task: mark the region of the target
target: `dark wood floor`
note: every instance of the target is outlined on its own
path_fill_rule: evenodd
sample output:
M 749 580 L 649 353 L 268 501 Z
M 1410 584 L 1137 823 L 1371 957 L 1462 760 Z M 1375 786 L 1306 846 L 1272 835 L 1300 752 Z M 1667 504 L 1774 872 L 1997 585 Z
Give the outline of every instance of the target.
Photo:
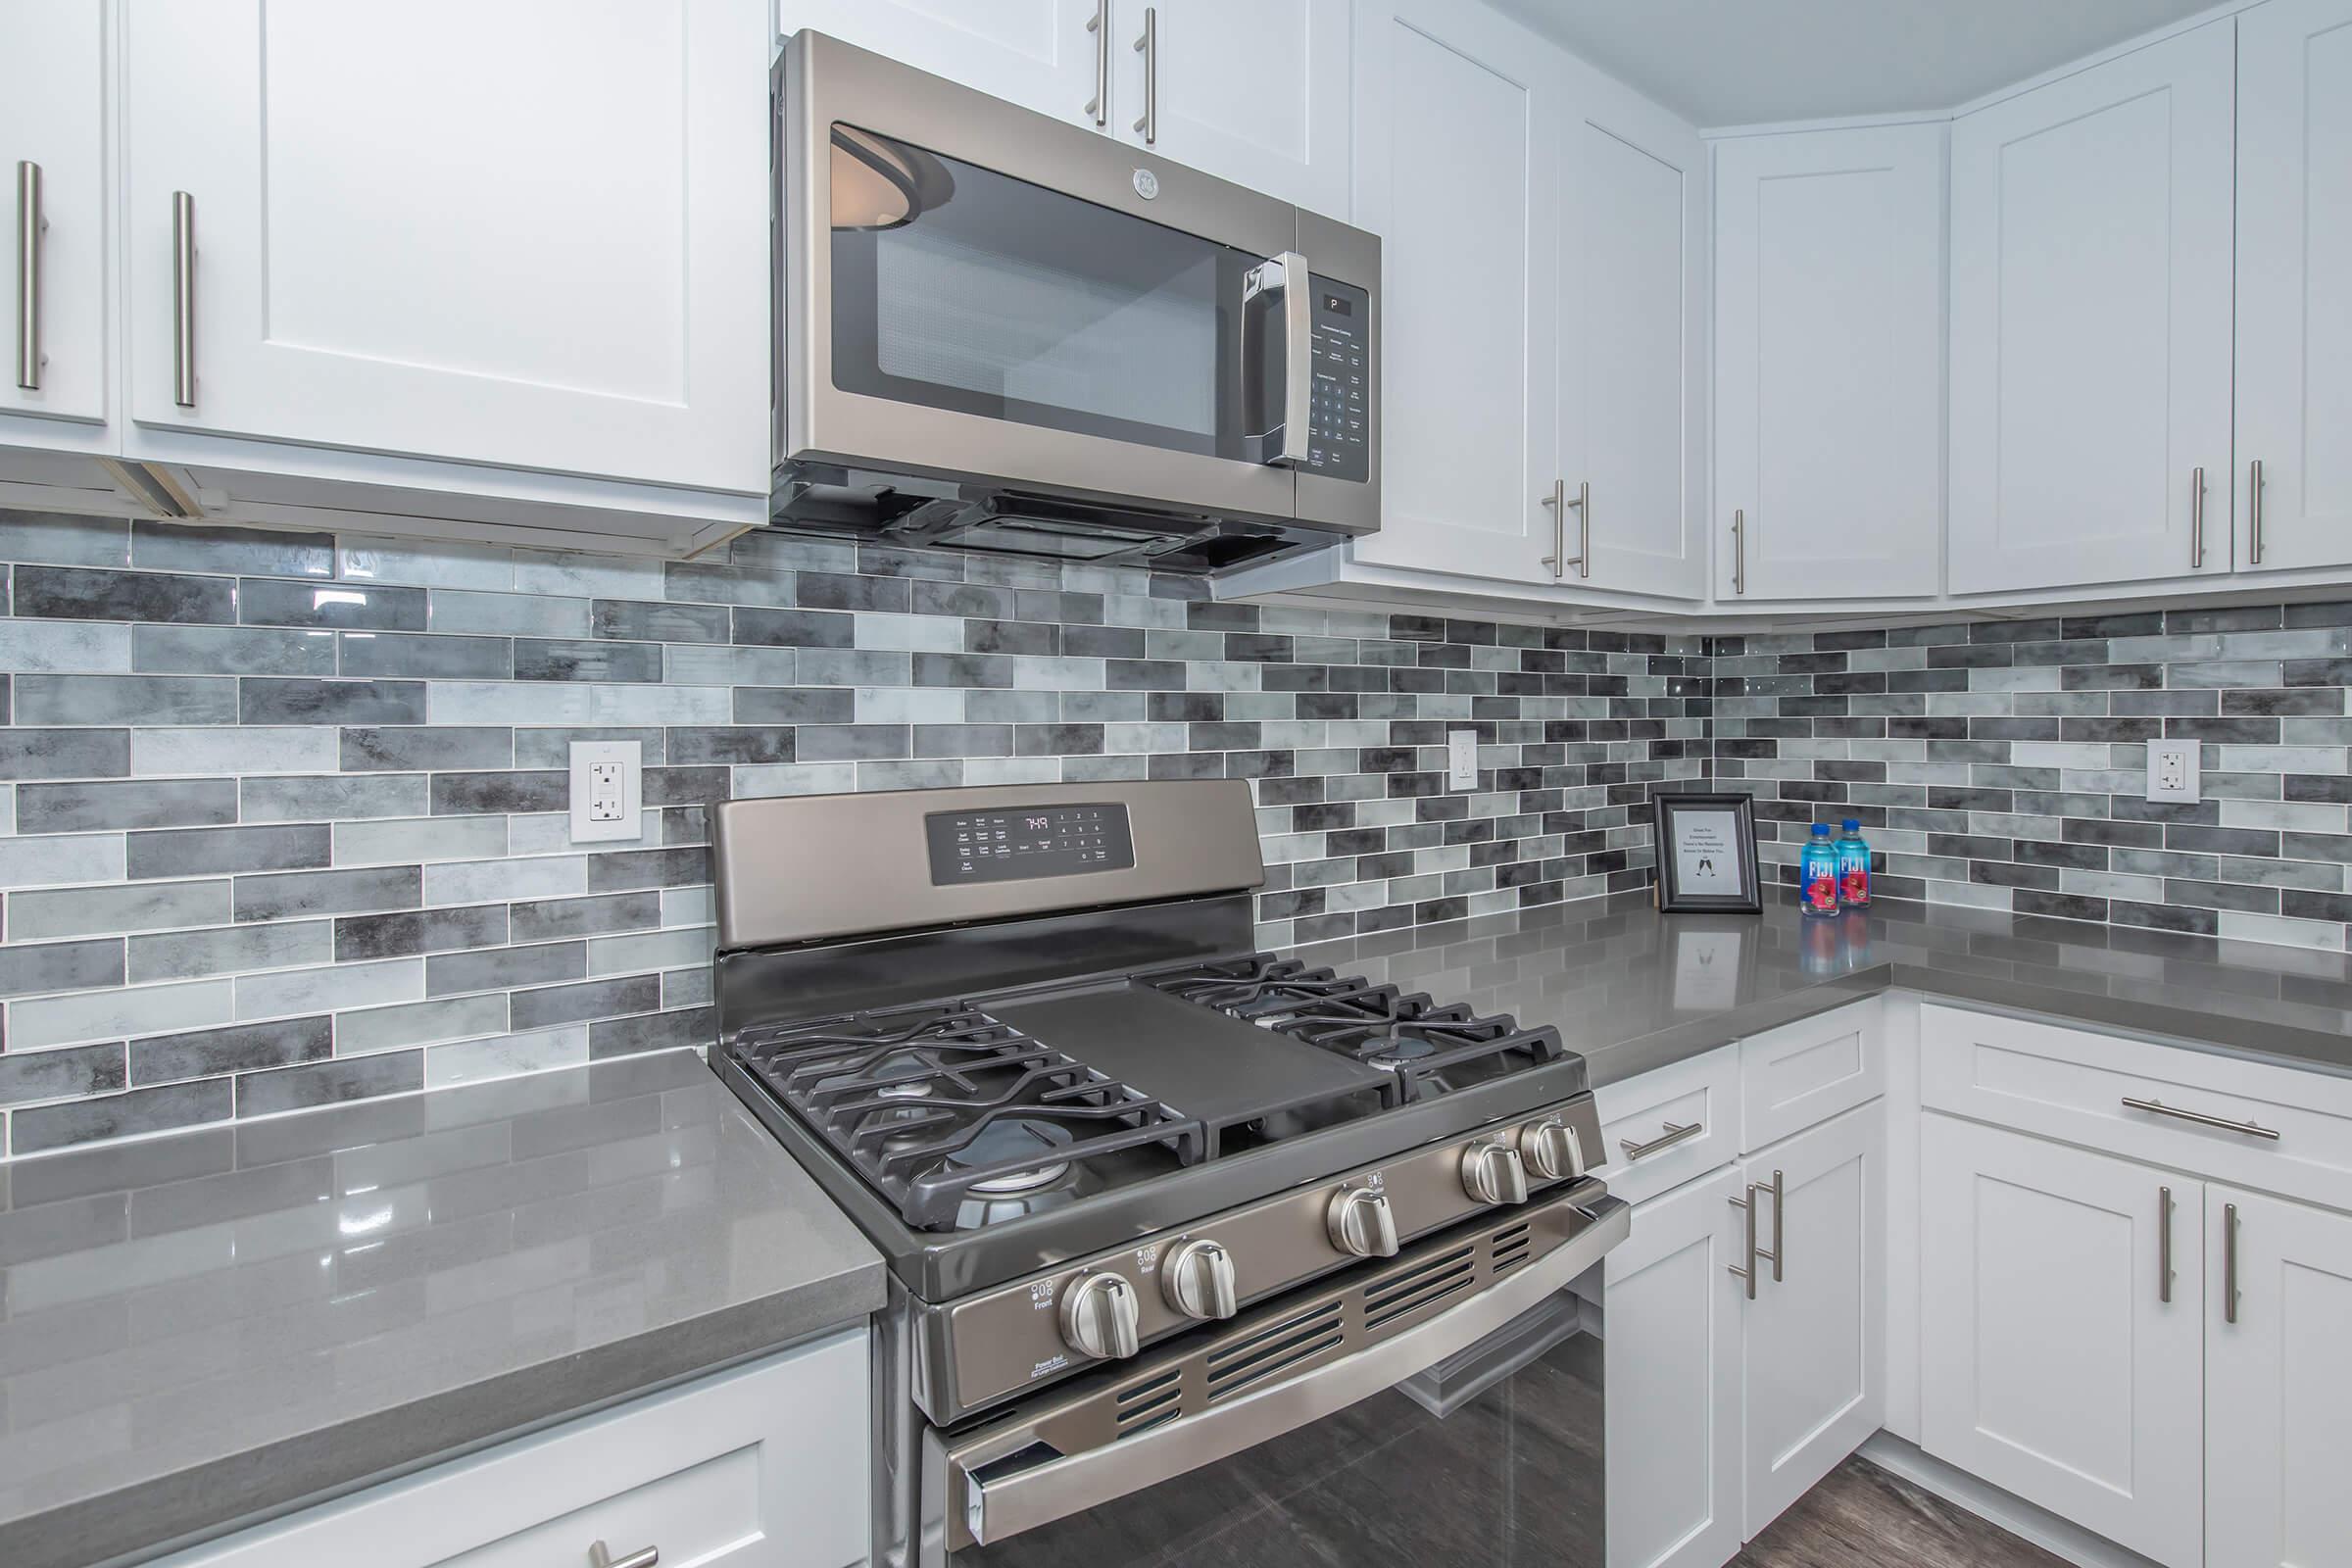
M 1729 1568 L 2068 1568 L 2063 1560 L 1857 1456 L 1840 1465 L 1746 1546 Z

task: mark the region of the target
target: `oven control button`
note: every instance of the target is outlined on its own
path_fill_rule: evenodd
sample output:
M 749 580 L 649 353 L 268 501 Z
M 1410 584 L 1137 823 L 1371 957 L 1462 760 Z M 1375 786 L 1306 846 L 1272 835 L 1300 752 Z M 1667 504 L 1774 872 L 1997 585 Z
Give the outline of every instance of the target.
M 1475 1201 L 1491 1205 L 1522 1203 L 1528 1197 L 1526 1173 L 1518 1151 L 1500 1143 L 1489 1141 L 1472 1145 L 1463 1150 L 1460 1168 L 1463 1190 Z
M 1588 1171 L 1578 1130 L 1563 1118 L 1555 1116 L 1528 1124 L 1520 1131 L 1519 1148 L 1524 1162 L 1543 1180 L 1581 1179 Z
M 1060 1307 L 1060 1322 L 1063 1338 L 1072 1349 L 1096 1359 L 1116 1359 L 1134 1355 L 1139 1347 L 1137 1295 L 1124 1277 L 1114 1273 L 1099 1273 L 1083 1276 L 1065 1289 Z
M 1333 1245 L 1342 1251 L 1357 1256 L 1395 1256 L 1398 1250 L 1398 1241 L 1393 1213 L 1385 1193 L 1366 1188 L 1343 1190 L 1333 1198 L 1327 1216 L 1327 1229 Z
M 1220 1320 L 1234 1316 L 1237 1310 L 1236 1274 L 1231 1256 L 1225 1248 L 1213 1241 L 1194 1240 L 1177 1247 L 1161 1269 L 1163 1295 L 1170 1308 L 1191 1318 Z

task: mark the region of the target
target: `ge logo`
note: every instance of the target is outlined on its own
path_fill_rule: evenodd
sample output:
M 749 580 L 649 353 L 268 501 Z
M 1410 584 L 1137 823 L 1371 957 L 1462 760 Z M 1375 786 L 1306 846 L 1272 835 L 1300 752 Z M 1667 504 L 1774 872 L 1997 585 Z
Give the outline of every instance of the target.
M 1134 171 L 1132 182 L 1137 195 L 1147 201 L 1155 199 L 1159 192 L 1159 182 L 1155 173 L 1149 169 L 1139 168 Z

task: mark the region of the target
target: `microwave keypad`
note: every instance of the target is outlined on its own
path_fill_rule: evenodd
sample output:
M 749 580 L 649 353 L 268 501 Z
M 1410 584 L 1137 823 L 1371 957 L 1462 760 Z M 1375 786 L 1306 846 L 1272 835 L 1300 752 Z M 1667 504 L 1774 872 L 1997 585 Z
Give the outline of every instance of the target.
M 1370 393 L 1367 350 L 1370 322 L 1369 294 L 1364 290 L 1318 276 L 1314 278 L 1313 356 L 1314 371 L 1307 471 L 1357 482 L 1369 480 Z

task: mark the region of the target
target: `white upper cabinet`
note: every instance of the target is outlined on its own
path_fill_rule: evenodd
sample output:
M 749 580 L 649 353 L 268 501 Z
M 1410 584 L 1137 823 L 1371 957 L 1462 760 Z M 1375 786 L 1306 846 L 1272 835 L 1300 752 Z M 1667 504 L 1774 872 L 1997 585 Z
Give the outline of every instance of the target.
M 1702 448 L 1704 354 L 1705 149 L 1694 131 L 1650 104 L 1582 67 L 1571 67 L 1569 112 L 1561 130 L 1555 278 L 1559 309 L 1556 470 L 1562 484 L 1567 555 L 1585 560 L 1563 570 L 1575 586 L 1692 600 L 1705 596 Z
M 1383 235 L 1382 339 L 1383 527 L 1351 547 L 1362 561 L 1522 584 L 1552 580 L 1540 561 L 1552 547 L 1550 512 L 1556 332 L 1557 54 L 1487 9 L 1440 0 L 1360 0 L 1357 9 L 1355 222 Z
M 2241 570 L 2327 566 L 2352 563 L 2352 0 L 2269 0 L 2238 17 L 2236 494 L 2240 501 L 2237 559 Z M 2256 463 L 2260 465 L 2262 496 L 2251 494 Z
M 2234 25 L 2224 19 L 1966 115 L 1951 129 L 1952 228 L 1949 583 L 1955 593 L 2038 589 L 2225 572 L 2230 568 Z
M 765 494 L 769 370 L 767 16 L 764 0 L 415 0 L 388 26 L 382 11 L 313 0 L 262 8 L 259 0 L 127 0 L 124 278 L 131 455 L 185 455 L 185 445 L 142 448 L 147 432 L 203 432 L 710 490 Z
M 1149 8 L 1139 0 L 1110 0 L 1114 63 L 1111 127 L 1126 140 L 1179 163 L 1344 220 L 1349 217 L 1351 24 L 1349 0 L 1158 0 Z M 1149 49 L 1134 47 L 1145 36 L 1147 13 L 1151 18 Z
M 1937 590 L 1943 506 L 1943 267 L 1945 126 L 1926 123 L 1735 138 L 1715 145 L 1714 589 L 1723 601 L 1924 596 Z
M 90 0 L 0 0 L 0 59 L 6 59 L 7 87 L 0 91 L 0 172 L 9 183 L 0 211 L 12 216 L 7 262 L 0 264 L 14 304 L 5 371 L 0 373 L 0 412 L 85 422 L 105 417 L 107 384 L 106 285 L 110 251 L 106 165 L 108 93 L 105 76 L 104 7 Z M 33 266 L 28 277 L 22 267 L 28 243 Z
M 782 38 L 808 27 L 1054 118 L 1109 126 L 1113 106 L 1102 89 L 1117 69 L 1116 58 L 1131 40 L 1118 35 L 1109 0 L 776 0 L 774 26 Z M 1100 10 L 1109 26 L 1100 34 L 1093 27 Z

